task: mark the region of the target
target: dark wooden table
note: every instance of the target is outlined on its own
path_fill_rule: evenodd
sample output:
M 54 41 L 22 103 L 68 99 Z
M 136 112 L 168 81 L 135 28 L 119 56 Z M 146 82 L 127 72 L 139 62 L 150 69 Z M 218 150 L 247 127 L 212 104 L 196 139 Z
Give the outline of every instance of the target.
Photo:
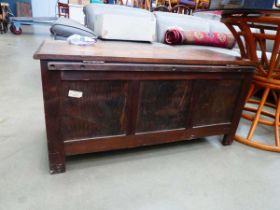
M 50 168 L 51 173 L 65 172 L 65 156 L 87 153 L 130 148 L 199 138 L 214 135 L 224 135 L 223 145 L 231 144 L 239 122 L 240 116 L 253 74 L 255 63 L 250 61 L 207 50 L 191 48 L 187 49 L 142 43 L 116 42 L 107 42 L 99 41 L 96 46 L 82 47 L 70 45 L 62 41 L 45 41 L 35 54 L 33 58 L 41 60 L 41 67 L 46 123 Z

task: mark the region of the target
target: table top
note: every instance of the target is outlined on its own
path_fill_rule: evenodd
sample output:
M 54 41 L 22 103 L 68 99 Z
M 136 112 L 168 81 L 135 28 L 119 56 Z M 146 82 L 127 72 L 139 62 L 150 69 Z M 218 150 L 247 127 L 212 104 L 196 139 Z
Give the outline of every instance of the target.
M 253 66 L 257 63 L 248 60 L 222 53 L 212 51 L 206 48 L 202 48 L 188 47 L 189 48 L 169 46 L 162 44 L 139 43 L 133 42 L 109 41 L 104 41 L 98 40 L 97 44 L 92 46 L 79 46 L 71 45 L 64 41 L 48 40 L 42 43 L 42 44 L 34 55 L 34 59 L 47 60 L 83 61 L 93 61 L 114 62 L 137 63 L 167 64 L 197 65 L 232 65 Z

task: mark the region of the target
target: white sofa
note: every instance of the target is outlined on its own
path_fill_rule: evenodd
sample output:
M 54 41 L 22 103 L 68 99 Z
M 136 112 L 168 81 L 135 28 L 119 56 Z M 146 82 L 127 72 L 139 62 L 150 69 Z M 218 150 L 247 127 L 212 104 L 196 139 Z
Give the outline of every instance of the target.
M 85 25 L 92 30 L 99 38 L 107 40 L 145 41 L 150 42 L 153 44 L 160 43 L 164 48 L 164 35 L 167 29 L 174 26 L 182 28 L 186 31 L 213 32 L 231 33 L 224 24 L 219 21 L 195 16 L 163 12 L 155 12 L 153 13 L 146 10 L 115 5 L 99 5 L 95 4 L 84 7 L 85 19 Z M 170 46 L 173 47 L 187 48 L 192 47 L 201 48 L 203 47 L 213 51 L 218 51 L 237 56 L 239 55 L 238 50 L 222 49 L 222 48 L 202 46 L 196 46 L 185 45 L 181 46 Z
M 208 14 L 207 15 L 198 13 L 193 16 L 162 12 L 156 12 L 152 13 L 146 10 L 135 8 L 133 8 L 117 5 L 91 4 L 84 7 L 85 19 L 85 23 L 86 27 L 101 39 L 109 40 L 130 41 L 144 41 L 149 42 L 152 44 L 162 45 L 162 47 L 167 47 L 164 43 L 164 35 L 167 29 L 173 27 L 179 27 L 186 31 L 212 32 L 231 33 L 223 23 L 221 23 L 216 15 L 212 16 Z M 239 51 L 237 48 L 231 49 L 203 46 L 181 45 L 179 46 L 167 46 L 169 47 L 186 48 L 202 48 L 217 52 L 221 52 L 239 57 Z M 272 43 L 267 43 L 268 52 L 272 51 Z M 81 33 L 85 32 L 84 27 Z M 77 24 L 74 24 L 76 29 Z M 54 29 L 52 32 L 56 33 Z

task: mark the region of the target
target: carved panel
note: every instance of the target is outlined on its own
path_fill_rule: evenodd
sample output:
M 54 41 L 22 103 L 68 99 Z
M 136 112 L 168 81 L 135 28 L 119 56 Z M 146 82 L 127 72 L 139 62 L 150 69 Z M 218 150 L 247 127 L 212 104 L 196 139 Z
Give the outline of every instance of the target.
M 90 138 L 94 137 L 116 135 L 125 133 L 126 119 L 125 113 L 126 111 L 127 87 L 127 83 L 122 81 L 84 81 L 70 82 L 64 81 L 62 91 L 62 104 L 61 108 L 62 118 L 62 127 L 63 139 L 66 140 L 80 138 Z
M 194 86 L 194 100 L 193 104 L 194 104 L 192 116 L 192 121 L 193 126 L 198 126 L 209 125 L 214 124 L 227 123 L 231 122 L 234 112 L 233 111 L 235 108 L 241 86 L 241 80 L 196 80 Z
M 137 132 L 153 131 L 162 130 L 168 130 L 172 129 L 185 128 L 186 124 L 187 115 L 188 107 L 188 102 L 190 98 L 190 81 L 145 81 L 141 83 L 140 94 L 140 101 L 137 124 Z

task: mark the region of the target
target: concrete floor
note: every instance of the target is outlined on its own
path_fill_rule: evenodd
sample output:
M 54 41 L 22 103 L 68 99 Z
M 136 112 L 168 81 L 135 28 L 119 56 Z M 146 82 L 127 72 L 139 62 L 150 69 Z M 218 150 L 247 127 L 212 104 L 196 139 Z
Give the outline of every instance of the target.
M 64 210 L 175 210 L 237 210 L 279 210 L 280 202 L 280 163 L 279 154 L 261 151 L 235 142 L 231 147 L 223 147 L 220 143 L 221 137 L 213 137 L 200 140 L 132 150 L 80 156 L 67 159 L 67 173 L 52 176 L 48 172 L 48 166 L 42 95 L 39 62 L 32 59 L 32 55 L 44 39 L 49 38 L 47 28 L 43 27 L 29 28 L 24 28 L 24 35 L 16 36 L 10 34 L 0 35 L 0 210 L 39 210 L 43 209 Z M 262 128 L 259 135 L 273 140 L 271 128 Z M 242 122 L 239 128 L 241 133 L 246 126 L 246 122 Z

